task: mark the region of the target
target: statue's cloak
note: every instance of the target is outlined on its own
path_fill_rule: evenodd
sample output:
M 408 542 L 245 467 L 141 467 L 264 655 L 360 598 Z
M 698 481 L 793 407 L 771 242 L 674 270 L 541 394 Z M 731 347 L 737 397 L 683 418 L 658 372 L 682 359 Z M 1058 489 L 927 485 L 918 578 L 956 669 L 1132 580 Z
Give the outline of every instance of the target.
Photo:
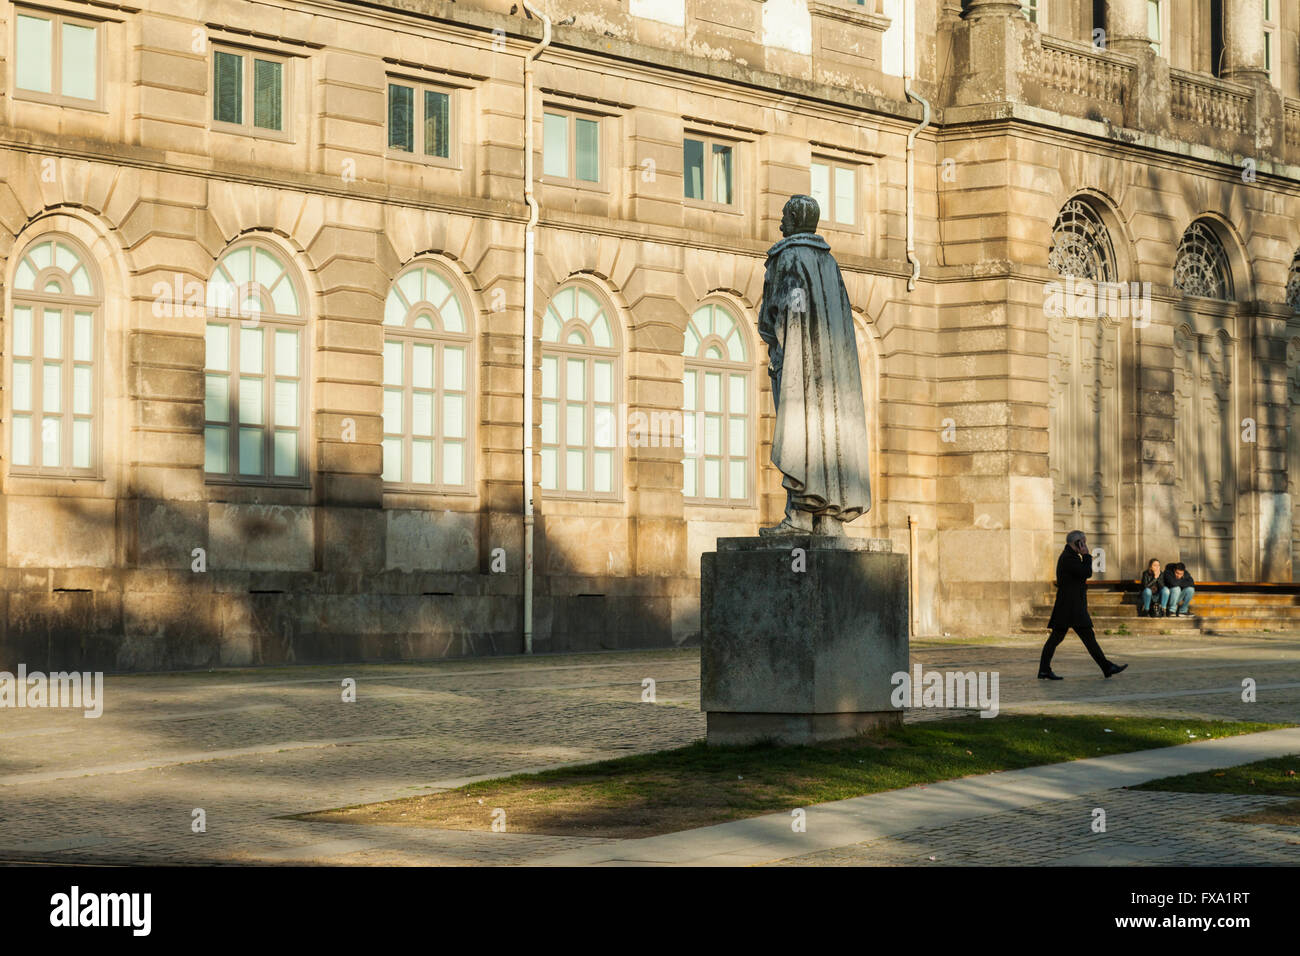
M 759 335 L 769 347 L 769 367 L 776 411 L 771 460 L 785 476 L 783 482 L 798 509 L 850 521 L 869 510 L 871 504 L 866 417 L 854 325 L 847 291 L 828 243 L 818 235 L 803 232 L 784 239 L 769 250 L 759 320 Z

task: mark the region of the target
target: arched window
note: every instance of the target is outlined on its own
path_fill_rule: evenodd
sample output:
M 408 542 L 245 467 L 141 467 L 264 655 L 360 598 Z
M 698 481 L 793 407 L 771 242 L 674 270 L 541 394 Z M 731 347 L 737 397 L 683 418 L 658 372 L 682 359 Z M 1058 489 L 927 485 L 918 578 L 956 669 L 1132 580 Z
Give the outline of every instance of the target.
M 467 452 L 470 424 L 469 376 L 472 335 L 467 311 L 453 286 L 436 265 L 428 261 L 411 264 L 394 282 L 385 302 L 384 329 L 383 481 L 394 486 L 464 490 L 469 486 L 472 458 Z
M 750 363 L 745 332 L 732 312 L 722 303 L 709 302 L 699 307 L 688 321 L 685 334 L 683 494 L 688 499 L 703 503 L 746 504 L 751 500 L 750 483 Z
M 1061 210 L 1053 228 L 1052 245 L 1049 251 L 1049 265 L 1058 275 L 1101 282 L 1115 282 L 1117 274 L 1115 253 L 1108 230 L 1095 209 L 1085 201 L 1075 199 L 1066 203 Z
M 1174 286 L 1185 294 L 1227 301 L 1233 300 L 1234 294 L 1230 264 L 1222 243 L 1213 228 L 1202 220 L 1190 225 L 1181 239 L 1176 256 Z
M 1300 311 L 1300 249 L 1294 256 L 1289 269 L 1286 287 L 1286 303 L 1292 307 L 1293 311 Z
M 300 287 L 280 250 L 267 243 L 256 240 L 238 244 L 222 255 L 208 283 L 206 299 L 205 428 L 205 470 L 210 477 L 243 482 L 301 484 L 304 478 L 306 398 L 304 375 L 305 323 Z
M 100 338 L 101 288 L 88 253 L 68 236 L 45 236 L 30 243 L 20 258 L 12 288 L 13 317 L 10 347 L 10 398 L 11 402 L 10 457 L 15 472 L 57 476 L 93 476 L 98 465 L 100 368 L 102 363 Z
M 541 488 L 560 494 L 593 497 L 613 497 L 618 486 L 616 414 L 619 351 L 615 331 L 603 302 L 582 284 L 571 284 L 558 291 L 544 315 L 542 333 L 542 402 Z

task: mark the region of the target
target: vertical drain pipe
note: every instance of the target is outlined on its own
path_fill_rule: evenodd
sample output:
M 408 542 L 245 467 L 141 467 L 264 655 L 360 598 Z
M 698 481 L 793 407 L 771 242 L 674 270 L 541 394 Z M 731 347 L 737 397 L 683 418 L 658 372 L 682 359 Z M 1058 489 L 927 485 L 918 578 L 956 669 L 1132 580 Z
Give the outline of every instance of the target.
M 908 514 L 910 579 L 909 594 L 910 601 L 909 620 L 913 638 L 917 633 L 918 577 L 919 562 L 917 549 L 918 543 L 917 517 Z
M 920 264 L 915 252 L 915 228 L 914 224 L 915 192 L 914 152 L 916 136 L 930 124 L 931 108 L 929 102 L 911 88 L 915 50 L 915 0 L 903 0 L 903 76 L 905 93 L 909 100 L 914 99 L 922 103 L 923 113 L 922 122 L 908 133 L 906 148 L 906 256 L 912 268 L 907 285 L 908 292 L 915 290 L 920 273 Z
M 551 42 L 551 20 L 527 0 L 522 0 L 525 11 L 541 20 L 543 27 L 543 36 L 539 44 L 526 55 L 524 66 L 524 197 L 530 211 L 525 231 L 524 293 L 523 406 L 523 530 L 524 534 L 523 587 L 523 636 L 525 654 L 533 654 L 534 515 L 533 484 L 533 367 L 535 256 L 535 229 L 538 223 L 540 207 L 534 195 L 534 99 L 533 92 L 534 64 Z

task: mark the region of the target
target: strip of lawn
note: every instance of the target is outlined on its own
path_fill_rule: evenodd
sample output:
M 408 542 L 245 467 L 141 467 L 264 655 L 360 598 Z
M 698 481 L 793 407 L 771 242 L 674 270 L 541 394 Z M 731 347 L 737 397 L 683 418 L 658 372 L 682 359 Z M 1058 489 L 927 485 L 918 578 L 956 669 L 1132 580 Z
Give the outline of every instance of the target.
M 392 824 L 451 829 L 491 830 L 494 810 L 505 809 L 508 832 L 626 838 L 643 837 L 932 782 L 1091 757 L 1165 747 L 1194 740 L 1257 732 L 1287 725 L 1115 716 L 1007 715 L 993 720 L 976 717 L 920 722 L 833 744 L 798 747 L 708 747 L 703 740 L 682 748 L 485 781 L 439 793 L 301 815 L 295 819 L 326 822 Z
M 1137 790 L 1167 791 L 1208 794 L 1236 794 L 1267 795 L 1298 798 L 1291 803 L 1263 809 L 1242 815 L 1226 817 L 1227 821 L 1300 826 L 1300 753 L 1224 769 L 1159 779 L 1131 788 Z

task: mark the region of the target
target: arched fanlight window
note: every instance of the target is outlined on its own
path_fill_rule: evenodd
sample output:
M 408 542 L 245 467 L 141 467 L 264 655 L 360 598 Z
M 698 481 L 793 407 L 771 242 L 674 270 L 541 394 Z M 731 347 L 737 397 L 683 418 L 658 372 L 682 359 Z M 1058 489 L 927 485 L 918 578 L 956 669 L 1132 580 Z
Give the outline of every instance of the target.
M 1052 231 L 1052 243 L 1049 253 L 1049 265 L 1058 275 L 1101 282 L 1117 282 L 1116 258 L 1109 231 L 1094 208 L 1087 202 L 1075 199 L 1066 203 L 1059 214 Z
M 468 454 L 471 419 L 470 387 L 472 334 L 468 312 L 453 283 L 433 261 L 422 261 L 405 268 L 391 287 L 385 303 L 384 330 L 383 480 L 387 485 L 428 489 L 466 490 L 471 480 L 472 455 Z
M 541 488 L 552 493 L 590 497 L 615 497 L 619 479 L 616 405 L 619 386 L 619 349 L 616 331 L 604 302 L 584 284 L 573 283 L 558 291 L 544 314 L 542 332 L 542 399 Z
M 701 503 L 746 504 L 751 500 L 749 454 L 752 423 L 750 412 L 750 357 L 746 334 L 733 312 L 720 302 L 708 302 L 699 307 L 686 324 L 683 354 L 685 358 L 683 442 L 683 494 L 687 499 Z
M 1293 258 L 1288 274 L 1286 289 L 1286 302 L 1295 311 L 1300 311 L 1300 250 L 1298 250 Z
M 1176 256 L 1174 286 L 1185 294 L 1227 301 L 1232 301 L 1234 294 L 1230 263 L 1222 243 L 1213 228 L 1202 220 L 1190 225 L 1181 239 Z
M 282 251 L 262 240 L 240 242 L 221 256 L 208 283 L 206 298 L 205 431 L 205 470 L 210 478 L 243 482 L 301 484 L 304 478 L 306 399 L 304 375 L 305 325 L 300 284 Z
M 21 254 L 13 282 L 11 336 L 9 345 L 10 459 L 14 472 L 55 476 L 93 476 L 98 466 L 100 370 L 102 366 L 100 316 L 103 302 L 101 288 L 88 252 L 69 236 L 45 236 L 32 241 Z

